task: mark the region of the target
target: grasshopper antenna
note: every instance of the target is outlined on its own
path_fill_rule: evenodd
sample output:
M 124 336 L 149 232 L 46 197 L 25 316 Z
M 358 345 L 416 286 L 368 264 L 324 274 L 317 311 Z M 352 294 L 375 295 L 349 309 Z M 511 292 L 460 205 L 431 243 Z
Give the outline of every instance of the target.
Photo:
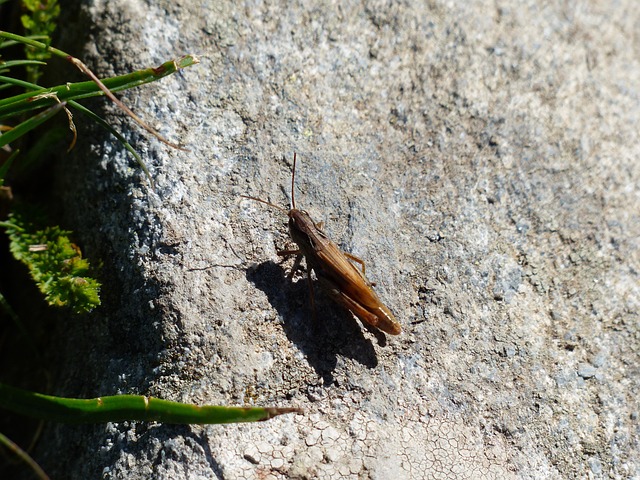
M 288 215 L 289 212 L 285 209 L 279 206 L 259 198 L 245 195 L 239 195 L 244 198 L 256 201 L 267 205 L 277 209 L 283 212 Z
M 295 188 L 295 179 L 296 159 L 296 152 L 294 152 L 293 167 L 292 174 L 291 189 L 291 193 L 292 209 L 296 209 L 295 200 L 295 192 L 294 194 Z

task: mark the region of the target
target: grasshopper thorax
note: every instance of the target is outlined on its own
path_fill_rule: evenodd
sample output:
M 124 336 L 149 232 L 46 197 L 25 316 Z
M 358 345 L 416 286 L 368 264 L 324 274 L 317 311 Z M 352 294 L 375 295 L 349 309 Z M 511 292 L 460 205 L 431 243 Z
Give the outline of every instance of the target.
M 305 254 L 309 251 L 318 248 L 317 242 L 315 240 L 320 231 L 315 224 L 306 211 L 293 208 L 288 212 L 289 220 L 288 224 L 290 233 L 292 239 Z

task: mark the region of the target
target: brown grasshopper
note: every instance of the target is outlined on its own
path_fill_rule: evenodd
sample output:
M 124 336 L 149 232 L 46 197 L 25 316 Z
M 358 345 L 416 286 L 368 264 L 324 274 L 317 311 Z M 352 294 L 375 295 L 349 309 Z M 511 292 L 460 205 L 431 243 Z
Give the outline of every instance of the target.
M 389 309 L 384 305 L 373 289 L 373 284 L 365 278 L 365 263 L 359 258 L 340 250 L 311 218 L 307 212 L 296 208 L 294 191 L 295 179 L 296 154 L 294 153 L 291 187 L 291 209 L 287 210 L 264 200 L 258 198 L 242 195 L 243 197 L 263 203 L 285 212 L 289 218 L 288 224 L 291 237 L 298 246 L 298 250 L 285 250 L 277 253 L 282 256 L 298 255 L 296 265 L 302 256 L 306 257 L 308 279 L 310 284 L 313 304 L 313 289 L 310 275 L 313 270 L 321 287 L 335 301 L 349 310 L 364 323 L 371 325 L 389 334 L 396 335 L 401 334 L 401 326 Z M 361 272 L 351 261 L 358 263 L 362 267 Z

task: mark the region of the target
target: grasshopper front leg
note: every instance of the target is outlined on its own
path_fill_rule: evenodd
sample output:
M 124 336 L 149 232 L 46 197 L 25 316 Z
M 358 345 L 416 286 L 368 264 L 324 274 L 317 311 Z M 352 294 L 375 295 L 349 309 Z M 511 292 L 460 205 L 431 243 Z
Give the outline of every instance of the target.
M 287 276 L 290 280 L 299 268 L 303 257 L 304 256 L 300 249 L 296 249 L 294 250 L 286 250 L 278 251 L 277 254 L 284 257 L 284 256 L 297 255 L 291 270 Z M 307 273 L 307 278 L 310 295 L 312 310 L 313 319 L 314 323 L 317 323 L 317 318 L 315 304 L 315 299 L 313 286 L 310 269 Z
M 284 250 L 276 253 L 280 256 L 285 256 L 296 255 L 293 266 L 292 266 L 291 270 L 287 276 L 287 278 L 291 279 L 297 270 L 300 269 L 300 266 L 303 256 L 302 252 L 299 250 Z

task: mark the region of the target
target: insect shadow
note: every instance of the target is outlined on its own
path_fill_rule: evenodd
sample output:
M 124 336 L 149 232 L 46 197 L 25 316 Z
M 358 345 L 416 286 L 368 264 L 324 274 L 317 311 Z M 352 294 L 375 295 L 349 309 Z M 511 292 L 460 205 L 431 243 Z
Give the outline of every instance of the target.
M 372 341 L 364 337 L 361 327 L 347 310 L 334 305 L 322 292 L 320 288 L 314 288 L 316 313 L 317 320 L 315 320 L 310 302 L 308 283 L 304 278 L 297 281 L 289 280 L 283 267 L 271 261 L 267 261 L 247 270 L 247 279 L 266 294 L 271 305 L 275 308 L 283 322 L 283 328 L 288 338 L 304 353 L 310 364 L 322 377 L 331 376 L 337 364 L 337 355 L 348 357 L 369 368 L 377 367 L 378 361 Z

